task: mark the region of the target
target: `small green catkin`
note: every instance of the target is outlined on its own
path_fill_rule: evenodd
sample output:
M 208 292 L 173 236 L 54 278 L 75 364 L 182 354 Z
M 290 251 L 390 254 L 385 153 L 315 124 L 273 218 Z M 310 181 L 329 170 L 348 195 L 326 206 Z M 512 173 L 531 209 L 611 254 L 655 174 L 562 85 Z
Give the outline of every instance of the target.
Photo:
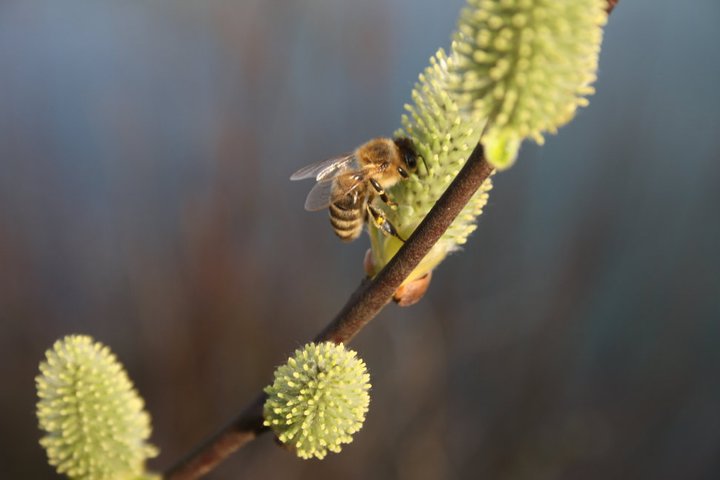
M 297 350 L 287 363 L 276 369 L 273 384 L 265 388 L 268 398 L 264 406 L 264 425 L 272 428 L 280 441 L 292 447 L 298 456 L 304 459 L 315 457 L 322 460 L 329 451 L 337 453 L 341 450 L 341 444 L 351 442 L 353 434 L 362 427 L 369 404 L 369 376 L 364 362 L 356 356 L 355 352 L 330 342 L 319 343 L 310 343 Z
M 542 145 L 544 132 L 556 133 L 557 129 L 572 119 L 578 107 L 588 105 L 586 97 L 594 93 L 592 84 L 595 80 L 604 25 L 607 19 L 606 0 L 468 0 L 468 5 L 461 14 L 453 47 L 457 59 L 451 80 L 451 88 L 459 93 L 459 102 L 476 117 L 490 120 L 489 128 L 483 138 L 487 159 L 495 168 L 504 169 L 512 165 L 523 139 L 530 137 Z
M 456 176 L 480 139 L 483 124 L 469 120 L 460 107 L 455 94 L 449 89 L 447 84 L 455 57 L 448 57 L 441 48 L 430 61 L 430 65 L 420 76 L 412 92 L 413 105 L 406 105 L 407 114 L 402 117 L 403 128 L 397 132 L 395 136 L 406 136 L 412 139 L 421 158 L 418 173 L 395 185 L 389 192 L 398 205 L 398 209 L 392 209 L 379 202 L 376 203 L 385 213 L 402 238 L 408 238 Z M 491 179 L 487 179 L 436 244 L 405 281 L 407 283 L 424 276 L 442 261 L 448 253 L 456 250 L 466 243 L 468 236 L 477 228 L 476 219 L 487 202 L 492 185 Z M 370 221 L 370 234 L 374 273 L 378 271 L 392 258 L 402 245 L 400 239 L 382 234 Z
M 151 432 L 150 417 L 144 410 L 144 402 L 136 391 L 123 367 L 107 347 L 87 336 L 74 335 L 58 340 L 46 354 L 46 359 L 40 365 L 40 374 L 36 378 L 38 398 L 37 413 L 40 428 L 47 434 L 39 441 L 47 453 L 49 462 L 58 472 L 72 479 L 115 480 L 127 480 L 141 478 L 156 478 L 144 471 L 146 459 L 156 456 L 158 450 L 147 442 Z

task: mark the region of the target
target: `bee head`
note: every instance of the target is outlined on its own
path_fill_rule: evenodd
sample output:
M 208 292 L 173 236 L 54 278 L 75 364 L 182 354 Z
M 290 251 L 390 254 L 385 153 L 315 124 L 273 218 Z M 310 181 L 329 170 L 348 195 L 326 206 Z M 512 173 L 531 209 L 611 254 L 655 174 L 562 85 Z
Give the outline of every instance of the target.
M 407 178 L 410 173 L 414 173 L 417 169 L 418 155 L 412 140 L 406 137 L 399 137 L 394 139 L 394 143 L 398 148 L 403 161 L 408 168 L 398 167 L 398 172 L 403 178 Z

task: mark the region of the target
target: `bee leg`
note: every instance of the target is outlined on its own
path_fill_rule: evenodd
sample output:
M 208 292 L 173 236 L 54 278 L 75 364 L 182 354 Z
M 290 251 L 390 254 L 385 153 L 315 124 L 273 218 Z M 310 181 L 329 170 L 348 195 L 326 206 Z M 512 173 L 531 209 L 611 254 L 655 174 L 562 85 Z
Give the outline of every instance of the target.
M 384 235 L 389 235 L 397 238 L 404 243 L 406 241 L 399 234 L 396 229 L 392 224 L 386 217 L 384 213 L 380 210 L 367 203 L 367 210 L 372 218 L 375 225 Z
M 373 178 L 370 178 L 370 182 L 373 187 L 383 202 L 387 204 L 390 208 L 397 209 L 397 204 L 389 198 L 387 194 L 382 187 L 378 181 Z

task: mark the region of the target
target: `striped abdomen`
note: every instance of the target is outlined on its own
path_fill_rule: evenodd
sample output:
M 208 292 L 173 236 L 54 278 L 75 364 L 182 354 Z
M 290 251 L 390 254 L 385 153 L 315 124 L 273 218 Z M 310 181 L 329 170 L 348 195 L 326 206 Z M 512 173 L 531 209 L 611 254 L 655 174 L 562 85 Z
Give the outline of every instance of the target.
M 329 214 L 331 223 L 336 234 L 342 241 L 351 241 L 357 238 L 362 232 L 365 221 L 365 203 L 367 199 L 364 193 L 364 188 L 357 188 L 353 192 L 335 200 L 329 205 Z

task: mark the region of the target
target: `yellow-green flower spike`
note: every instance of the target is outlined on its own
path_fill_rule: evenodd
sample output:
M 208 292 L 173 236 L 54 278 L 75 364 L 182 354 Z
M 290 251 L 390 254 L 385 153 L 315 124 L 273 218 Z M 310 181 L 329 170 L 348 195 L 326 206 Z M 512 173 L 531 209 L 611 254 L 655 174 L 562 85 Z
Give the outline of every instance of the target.
M 55 343 L 52 349 L 46 352 L 46 360 L 40 363 L 40 374 L 36 378 L 38 397 L 37 412 L 40 428 L 47 434 L 39 441 L 46 450 L 51 465 L 71 479 L 104 480 L 127 480 L 139 478 L 153 478 L 144 472 L 145 460 L 158 454 L 155 448 L 146 442 L 151 432 L 149 415 L 144 411 L 143 401 L 135 390 L 124 369 L 108 348 L 86 336 L 68 336 Z
M 480 139 L 482 125 L 475 121 L 471 121 L 464 115 L 455 95 L 448 88 L 447 83 L 454 59 L 449 58 L 441 48 L 431 60 L 430 66 L 421 74 L 412 94 L 413 105 L 405 106 L 409 114 L 402 117 L 403 129 L 397 132 L 397 136 L 407 136 L 412 140 L 420 157 L 418 173 L 399 183 L 390 190 L 391 197 L 398 205 L 398 209 L 392 209 L 377 201 L 377 206 L 384 209 L 385 213 L 402 238 L 408 238 L 456 176 Z M 424 276 L 442 261 L 446 255 L 462 246 L 476 227 L 476 219 L 487 202 L 492 183 L 488 178 L 428 254 L 406 280 L 405 284 Z M 370 274 L 376 273 L 392 258 L 403 244 L 398 238 L 384 235 L 370 221 L 370 233 L 373 269 Z
M 269 396 L 264 406 L 264 424 L 272 428 L 281 442 L 293 447 L 298 456 L 305 459 L 314 458 L 323 459 L 328 451 L 339 452 L 343 443 L 351 443 L 353 434 L 362 427 L 369 404 L 369 376 L 364 362 L 356 356 L 355 352 L 330 342 L 317 344 L 311 343 L 296 351 L 286 364 L 276 369 L 274 383 L 264 389 Z
M 482 139 L 488 160 L 497 169 L 507 168 L 513 163 L 522 140 L 529 137 L 542 144 L 544 132 L 555 133 L 558 128 L 571 120 L 577 108 L 589 104 L 585 97 L 595 92 L 591 85 L 595 80 L 603 26 L 606 21 L 606 0 L 468 0 L 468 5 L 461 14 L 453 48 L 457 57 L 451 87 L 460 94 L 460 103 L 481 119 L 490 119 L 489 129 Z

